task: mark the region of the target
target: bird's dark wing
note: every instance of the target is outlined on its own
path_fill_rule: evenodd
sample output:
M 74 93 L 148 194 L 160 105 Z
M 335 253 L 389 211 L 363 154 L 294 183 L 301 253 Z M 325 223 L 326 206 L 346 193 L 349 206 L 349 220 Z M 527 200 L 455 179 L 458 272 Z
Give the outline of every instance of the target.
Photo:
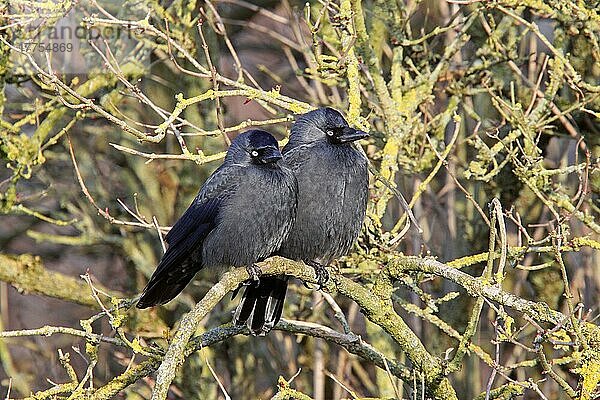
M 212 222 L 219 210 L 220 204 L 236 189 L 239 176 L 239 168 L 223 164 L 206 180 L 195 199 L 192 203 L 167 234 L 164 239 L 170 246 L 174 246 L 196 230 L 199 224 Z
M 190 206 L 178 220 L 165 237 L 165 242 L 170 246 L 169 249 L 186 240 L 190 235 L 194 236 L 199 227 L 199 224 L 209 224 L 213 221 L 215 216 L 218 211 L 221 200 L 220 198 L 207 199 L 204 201 L 200 201 L 196 198 Z M 166 256 L 168 252 L 164 254 Z
M 168 302 L 181 292 L 192 279 L 202 265 L 200 260 L 202 243 L 207 236 L 215 226 L 219 210 L 222 204 L 235 189 L 238 179 L 237 168 L 221 166 L 209 177 L 192 203 L 167 234 L 165 240 L 169 246 L 148 283 L 137 306 L 139 308 L 144 308 Z

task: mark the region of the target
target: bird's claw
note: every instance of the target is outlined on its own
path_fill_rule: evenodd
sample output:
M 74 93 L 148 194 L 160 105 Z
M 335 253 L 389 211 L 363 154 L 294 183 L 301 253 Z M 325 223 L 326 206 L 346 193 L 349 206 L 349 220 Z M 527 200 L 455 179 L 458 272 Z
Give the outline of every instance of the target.
M 307 263 L 310 266 L 314 269 L 318 286 L 316 290 L 321 290 L 329 280 L 330 276 L 329 272 L 325 266 L 317 262 L 312 261 Z M 310 288 L 306 284 L 305 282 L 305 287 Z
M 247 281 L 247 285 L 253 284 L 251 283 L 258 284 L 260 280 L 261 279 L 259 279 L 262 274 L 262 270 L 257 265 L 253 264 L 246 267 L 247 272 L 251 278 Z
M 317 290 L 320 290 L 325 286 L 329 279 L 329 274 L 328 270 L 324 267 L 322 265 L 322 268 L 316 269 L 315 270 L 318 286 Z

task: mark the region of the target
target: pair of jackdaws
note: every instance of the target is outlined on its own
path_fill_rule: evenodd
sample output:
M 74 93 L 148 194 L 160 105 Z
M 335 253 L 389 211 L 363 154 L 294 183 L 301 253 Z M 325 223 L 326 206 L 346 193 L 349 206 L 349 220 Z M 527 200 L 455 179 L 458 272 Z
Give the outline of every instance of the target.
M 348 251 L 358 236 L 365 215 L 368 196 L 368 163 L 365 155 L 354 146 L 353 142 L 368 137 L 367 133 L 351 128 L 339 112 L 330 108 L 322 108 L 300 116 L 292 126 L 289 141 L 280 153 L 275 137 L 263 130 L 252 130 L 242 133 L 233 140 L 223 163 L 206 181 L 189 207 L 164 238 L 169 246 L 147 285 L 136 307 L 143 308 L 168 302 L 180 293 L 200 269 L 228 266 L 246 266 L 251 277 L 235 313 L 234 322 L 239 325 L 247 324 L 251 333 L 261 335 L 268 333 L 278 322 L 282 313 L 288 278 L 284 276 L 260 276 L 260 269 L 254 264 L 274 254 L 295 260 L 301 260 L 314 268 L 320 287 L 328 280 L 327 265 Z

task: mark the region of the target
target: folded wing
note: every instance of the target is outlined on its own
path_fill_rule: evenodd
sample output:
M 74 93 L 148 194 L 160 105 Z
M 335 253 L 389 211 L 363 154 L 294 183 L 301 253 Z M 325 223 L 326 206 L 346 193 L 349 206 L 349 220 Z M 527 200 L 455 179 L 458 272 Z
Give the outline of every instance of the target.
M 183 290 L 201 268 L 202 243 L 215 226 L 221 205 L 235 189 L 236 180 L 231 172 L 226 168 L 221 167 L 207 180 L 193 202 L 168 233 L 165 238 L 168 248 L 144 290 L 140 300 L 137 305 L 138 308 L 145 308 L 165 303 L 171 300 Z

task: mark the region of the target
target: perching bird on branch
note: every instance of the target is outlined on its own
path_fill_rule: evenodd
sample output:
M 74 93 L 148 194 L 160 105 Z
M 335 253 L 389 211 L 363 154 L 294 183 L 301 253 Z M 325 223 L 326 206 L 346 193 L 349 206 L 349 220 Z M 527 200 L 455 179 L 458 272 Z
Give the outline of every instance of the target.
M 327 281 L 329 275 L 325 267 L 336 258 L 346 254 L 358 236 L 365 216 L 368 197 L 368 164 L 365 155 L 354 146 L 353 142 L 368 137 L 367 133 L 351 128 L 339 112 L 330 108 L 322 108 L 300 116 L 291 128 L 290 140 L 282 151 L 285 160 L 294 172 L 298 181 L 298 208 L 295 222 L 287 238 L 283 243 L 277 254 L 295 260 L 301 260 L 314 268 L 321 287 Z M 239 325 L 244 324 L 266 298 L 275 299 L 274 303 L 278 305 L 275 323 L 279 320 L 287 286 L 287 277 L 262 277 L 258 286 L 247 286 L 235 314 L 234 322 Z M 274 325 L 265 325 L 259 332 L 252 330 L 256 334 L 266 334 Z
M 251 130 L 237 136 L 231 143 L 223 163 L 206 181 L 189 207 L 164 238 L 169 246 L 143 292 L 136 307 L 144 308 L 168 302 L 180 293 L 200 269 L 233 266 L 246 266 L 250 275 L 256 280 L 260 271 L 254 264 L 273 254 L 280 246 L 289 233 L 295 218 L 297 199 L 297 182 L 293 173 L 284 162 L 276 140 L 271 134 L 261 130 Z M 253 325 L 273 324 L 273 312 L 279 313 L 282 306 L 266 300 L 256 305 Z

